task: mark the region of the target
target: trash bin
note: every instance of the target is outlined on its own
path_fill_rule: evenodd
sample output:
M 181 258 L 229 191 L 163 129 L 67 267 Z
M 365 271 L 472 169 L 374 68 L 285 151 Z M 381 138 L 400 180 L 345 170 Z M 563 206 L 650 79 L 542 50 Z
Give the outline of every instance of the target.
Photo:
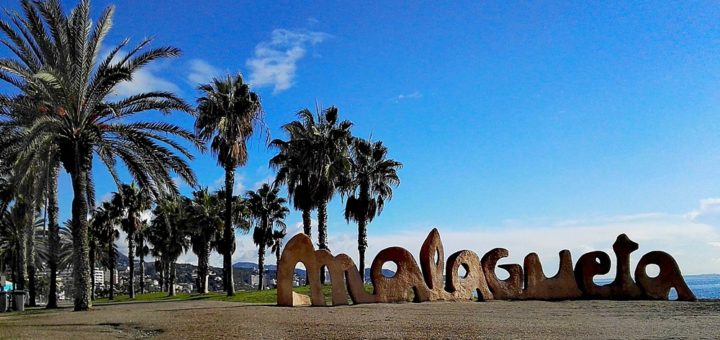
M 4 291 L 0 291 L 0 313 L 6 312 L 9 308 L 9 299 L 10 295 L 9 292 Z
M 25 299 L 26 291 L 24 290 L 14 290 L 13 292 L 12 290 L 13 302 L 13 309 L 16 311 L 24 311 L 25 307 Z

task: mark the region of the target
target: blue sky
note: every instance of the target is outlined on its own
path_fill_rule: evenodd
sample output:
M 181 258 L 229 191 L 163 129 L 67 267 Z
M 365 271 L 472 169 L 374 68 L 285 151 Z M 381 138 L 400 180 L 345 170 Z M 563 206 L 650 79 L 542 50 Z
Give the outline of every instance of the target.
M 154 46 L 171 45 L 183 49 L 182 57 L 152 65 L 119 90 L 118 96 L 149 89 L 171 89 L 193 104 L 198 94 L 196 84 L 227 73 L 241 72 L 261 96 L 272 138 L 284 138 L 279 126 L 294 119 L 294 112 L 316 104 L 339 106 L 341 118 L 354 121 L 353 134 L 383 141 L 389 147 L 390 157 L 402 162 L 401 183 L 382 215 L 369 226 L 369 259 L 383 247 L 400 244 L 415 252 L 431 227 L 438 227 L 446 242 L 446 254 L 466 247 L 481 254 L 493 247 L 507 247 L 514 261 L 535 250 L 552 273 L 559 249 L 571 249 L 575 258 L 592 249 L 608 250 L 618 233 L 625 232 L 642 246 L 632 261 L 648 250 L 663 249 L 674 255 L 686 273 L 720 273 L 720 169 L 720 7 L 711 2 L 600 3 L 434 2 L 393 3 L 369 2 L 268 2 L 215 1 L 211 2 L 116 1 L 115 24 L 105 43 L 109 48 L 128 36 L 136 42 L 147 36 L 155 37 Z M 329 208 L 330 249 L 356 256 L 356 226 L 343 221 L 341 199 L 337 196 Z M 252 141 L 249 164 L 237 172 L 243 190 L 251 189 L 274 176 L 266 164 L 274 151 L 266 149 L 261 138 Z M 191 162 L 203 186 L 218 186 L 224 173 L 208 153 Z M 257 253 L 248 235 L 241 237 L 236 259 L 254 261 Z M 97 198 L 114 190 L 111 179 L 96 166 Z M 65 176 L 60 185 L 62 215 L 68 217 L 71 188 Z M 178 114 L 168 118 L 190 129 L 192 118 Z M 292 233 L 297 231 L 300 215 L 293 212 L 287 221 Z M 93 1 L 94 18 L 109 2 Z M 63 1 L 68 9 L 75 1 Z

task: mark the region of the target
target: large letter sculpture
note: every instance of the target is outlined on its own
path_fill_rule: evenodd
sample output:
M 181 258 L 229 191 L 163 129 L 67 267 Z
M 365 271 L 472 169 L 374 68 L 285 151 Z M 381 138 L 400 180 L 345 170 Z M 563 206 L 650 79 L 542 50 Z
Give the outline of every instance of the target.
M 667 299 L 671 289 L 676 288 L 678 300 L 692 301 L 696 298 L 685 282 L 675 261 L 669 254 L 659 251 L 650 252 L 641 258 L 635 270 L 635 280 L 630 276 L 630 253 L 638 249 L 638 244 L 632 241 L 624 234 L 619 236 L 613 246 L 616 257 L 616 276 L 613 282 L 604 286 L 598 286 L 593 281 L 593 276 L 607 274 L 610 269 L 610 257 L 604 252 L 596 251 L 584 254 L 578 260 L 573 270 L 570 250 L 561 250 L 559 269 L 555 277 L 545 277 L 538 255 L 533 253 L 527 255 L 522 266 L 518 264 L 496 265 L 499 260 L 508 256 L 508 250 L 501 248 L 492 249 L 480 259 L 477 254 L 469 250 L 461 250 L 448 257 L 447 266 L 444 261 L 444 251 L 438 230 L 433 228 L 420 249 L 420 267 L 411 253 L 400 247 L 387 248 L 378 253 L 371 265 L 371 279 L 374 291 L 371 295 L 365 291 L 362 279 L 354 262 L 345 254 L 334 256 L 326 250 L 315 250 L 309 237 L 303 234 L 296 235 L 286 245 L 278 265 L 277 303 L 281 306 L 309 305 L 318 306 L 327 305 L 321 289 L 320 270 L 325 267 L 329 270 L 332 289 L 331 305 L 344 305 L 349 303 L 348 298 L 355 304 L 382 302 L 405 302 L 411 299 L 416 302 L 443 300 L 470 301 L 476 297 L 481 301 L 496 299 L 505 300 L 563 300 L 584 298 L 589 299 Z M 293 292 L 292 285 L 295 266 L 299 263 L 303 263 L 307 272 L 311 291 L 310 297 Z M 394 262 L 398 268 L 392 277 L 386 277 L 381 271 L 385 262 Z M 646 272 L 646 267 L 652 263 L 660 268 L 659 276 L 651 279 Z M 496 266 L 509 272 L 508 279 L 500 280 L 495 274 Z M 461 278 L 460 273 L 461 268 L 466 272 Z

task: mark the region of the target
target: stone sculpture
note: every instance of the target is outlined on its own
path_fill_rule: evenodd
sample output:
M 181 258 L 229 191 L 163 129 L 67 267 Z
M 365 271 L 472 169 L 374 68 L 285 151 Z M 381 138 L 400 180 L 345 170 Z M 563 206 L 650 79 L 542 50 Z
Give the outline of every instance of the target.
M 499 259 L 509 256 L 509 251 L 503 248 L 494 248 L 485 254 L 480 262 L 489 287 L 493 294 L 494 298 L 499 300 L 516 299 L 522 298 L 523 290 L 523 268 L 518 264 L 507 264 L 496 266 L 505 270 L 509 273 L 509 277 L 504 280 L 500 280 L 495 273 L 495 268 Z
M 569 250 L 563 250 L 559 253 L 560 259 L 559 269 L 557 274 L 550 278 L 545 277 L 540 260 L 536 253 L 532 253 L 527 255 L 524 260 L 525 282 L 526 287 L 521 298 L 527 299 L 550 300 L 564 300 L 581 298 L 582 294 L 575 279 L 572 263 L 571 255 Z
M 453 299 L 460 300 L 472 300 L 473 293 L 477 294 L 477 298 L 482 301 L 495 299 L 488 286 L 484 272 L 483 272 L 480 260 L 477 254 L 468 250 L 463 250 L 453 254 L 448 258 L 447 265 L 445 290 L 452 295 Z M 463 267 L 466 273 L 464 277 L 460 278 L 458 273 L 461 266 Z
M 443 261 L 444 251 L 439 232 L 433 228 L 420 249 L 420 267 L 411 253 L 400 247 L 387 248 L 378 253 L 371 265 L 372 294 L 365 292 L 362 278 L 355 264 L 350 257 L 344 254 L 334 256 L 326 250 L 315 250 L 309 237 L 303 234 L 296 235 L 286 244 L 278 265 L 277 303 L 281 306 L 293 306 L 302 305 L 325 306 L 326 302 L 321 290 L 320 271 L 326 267 L 330 275 L 332 290 L 331 305 L 344 305 L 349 303 L 348 298 L 355 304 L 382 302 L 409 302 L 411 295 L 414 302 L 445 300 L 471 301 L 475 297 L 481 301 L 496 299 L 505 300 L 560 300 L 584 298 L 589 299 L 668 299 L 669 289 L 676 289 L 679 300 L 692 301 L 696 298 L 686 284 L 674 259 L 666 252 L 654 251 L 644 255 L 635 270 L 635 281 L 630 275 L 630 255 L 639 246 L 622 233 L 612 246 L 616 256 L 616 276 L 613 282 L 600 287 L 593 282 L 593 276 L 607 274 L 611 266 L 610 258 L 605 252 L 595 251 L 584 254 L 578 260 L 573 270 L 571 254 L 568 250 L 559 251 L 560 262 L 557 274 L 549 278 L 545 276 L 538 255 L 533 253 L 527 255 L 522 266 L 518 264 L 497 264 L 500 259 L 508 256 L 508 250 L 501 248 L 492 249 L 480 259 L 476 253 L 468 250 L 461 250 L 448 257 L 447 264 Z M 306 269 L 312 295 L 308 297 L 292 291 L 292 282 L 295 266 L 302 262 Z M 382 267 L 387 262 L 395 262 L 397 270 L 390 278 L 382 274 Z M 647 275 L 646 267 L 652 264 L 660 268 L 659 276 L 652 278 Z M 509 272 L 508 279 L 500 280 L 495 274 L 496 266 Z M 459 273 L 460 267 L 466 271 L 462 278 Z
M 667 253 L 660 251 L 653 251 L 644 255 L 639 262 L 635 271 L 635 278 L 637 283 L 647 296 L 652 299 L 667 300 L 671 288 L 675 288 L 679 300 L 684 300 L 688 301 L 697 299 L 696 298 L 683 279 L 676 261 Z M 658 266 L 660 271 L 657 277 L 653 278 L 649 278 L 646 272 L 646 267 L 650 264 L 654 264 Z

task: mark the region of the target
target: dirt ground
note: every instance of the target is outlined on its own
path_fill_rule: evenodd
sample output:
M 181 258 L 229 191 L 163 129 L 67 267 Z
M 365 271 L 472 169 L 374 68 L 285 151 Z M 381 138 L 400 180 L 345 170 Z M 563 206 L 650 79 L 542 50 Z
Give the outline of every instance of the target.
M 67 309 L 18 315 L 0 314 L 0 338 L 65 339 L 92 338 L 139 338 L 154 337 L 171 339 L 252 338 L 256 339 L 283 338 L 544 338 L 716 338 L 720 335 L 720 301 L 681 302 L 669 301 L 653 302 L 583 301 L 550 302 L 528 301 L 510 302 L 506 301 L 451 303 L 446 302 L 390 304 L 375 304 L 334 307 L 303 307 L 289 308 L 264 305 L 209 301 L 176 302 L 133 303 L 97 306 L 90 312 L 77 313 Z

